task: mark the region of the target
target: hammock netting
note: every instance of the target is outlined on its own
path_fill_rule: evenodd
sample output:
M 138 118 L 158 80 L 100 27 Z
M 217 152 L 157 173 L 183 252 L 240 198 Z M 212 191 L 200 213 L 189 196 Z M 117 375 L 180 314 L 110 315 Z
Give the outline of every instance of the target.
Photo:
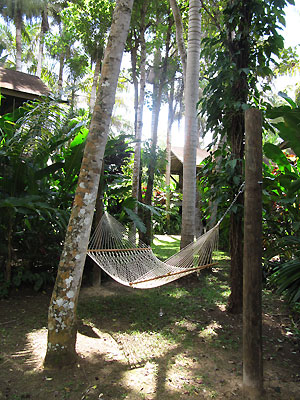
M 180 251 L 163 262 L 157 258 L 149 247 L 139 240 L 113 217 L 105 212 L 90 241 L 87 253 L 98 265 L 102 269 L 116 281 L 124 285 L 136 288 L 144 289 L 156 287 L 163 285 L 182 277 L 213 265 L 212 260 L 213 253 L 217 248 L 219 232 L 219 222 L 217 225 Z

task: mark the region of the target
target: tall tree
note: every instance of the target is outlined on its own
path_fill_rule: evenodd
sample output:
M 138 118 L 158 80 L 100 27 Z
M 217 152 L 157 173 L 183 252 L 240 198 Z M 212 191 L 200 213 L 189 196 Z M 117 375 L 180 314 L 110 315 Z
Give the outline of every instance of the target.
M 70 33 L 75 33 L 76 39 L 80 41 L 86 53 L 90 56 L 91 62 L 94 67 L 93 81 L 90 98 L 90 110 L 92 113 L 95 103 L 97 86 L 99 81 L 99 74 L 103 57 L 105 45 L 107 37 L 107 33 L 110 27 L 114 2 L 99 0 L 78 0 L 75 2 L 69 2 L 67 7 L 63 9 L 61 14 L 66 30 Z
M 162 62 L 161 59 L 161 51 L 157 47 L 154 55 L 153 78 L 153 89 L 152 100 L 153 104 L 152 111 L 151 140 L 150 155 L 148 169 L 147 187 L 144 199 L 144 203 L 147 205 L 152 205 L 152 199 L 155 173 L 158 130 L 159 117 L 162 99 L 163 90 L 166 82 L 169 60 L 170 55 L 169 54 L 171 47 L 171 36 L 173 20 L 169 15 L 165 39 L 165 53 Z M 143 213 L 143 221 L 146 228 L 146 232 L 140 234 L 141 238 L 145 243 L 150 245 L 152 238 L 152 221 L 150 209 L 145 209 Z
M 170 189 L 171 167 L 171 137 L 172 127 L 174 119 L 174 80 L 172 80 L 168 98 L 168 123 L 167 127 L 166 150 L 166 157 L 167 161 L 166 168 L 166 200 L 167 222 L 167 228 L 170 229 L 170 213 L 169 215 L 170 207 Z
M 183 191 L 182 214 L 181 245 L 181 249 L 194 240 L 195 232 L 195 217 L 196 195 L 196 155 L 198 140 L 197 105 L 199 97 L 199 81 L 200 59 L 201 29 L 200 0 L 191 0 L 189 4 L 188 43 L 187 48 L 187 59 L 186 68 L 185 91 L 184 97 L 185 105 L 185 139 L 184 152 L 183 175 Z
M 258 89 L 257 77 L 269 77 L 273 74 L 270 65 L 273 53 L 278 56 L 283 44 L 283 40 L 278 29 L 280 24 L 284 23 L 284 10 L 285 0 L 279 1 L 249 0 L 242 2 L 235 0 L 227 0 L 222 10 L 222 17 L 217 23 L 217 27 L 212 37 L 206 39 L 203 54 L 209 62 L 207 70 L 207 85 L 204 91 L 202 106 L 206 112 L 208 129 L 214 132 L 216 140 L 220 136 L 225 138 L 225 151 L 222 158 L 228 163 L 230 174 L 227 178 L 227 184 L 233 200 L 243 179 L 244 137 L 244 111 L 251 104 L 261 104 L 261 93 L 268 88 L 268 83 L 261 82 L 265 90 Z M 230 217 L 230 232 L 229 236 L 231 261 L 231 292 L 228 303 L 228 311 L 239 314 L 242 310 L 243 280 L 243 234 L 242 230 L 243 204 L 243 199 L 241 194 L 237 201 L 235 208 Z M 224 182 L 222 182 L 222 191 L 224 192 Z M 287 1 L 292 4 L 293 0 Z
M 176 40 L 179 53 L 181 61 L 184 79 L 185 81 L 186 75 L 186 58 L 187 60 L 186 48 L 184 38 L 184 32 L 182 18 L 180 10 L 176 0 L 169 0 L 173 15 L 175 23 L 176 31 Z
M 50 304 L 48 319 L 48 342 L 45 366 L 59 367 L 76 362 L 76 352 L 75 348 L 77 331 L 76 326 L 76 312 L 80 287 L 94 210 L 95 203 L 106 143 L 119 75 L 122 56 L 129 29 L 133 0 L 118 0 L 115 8 L 102 68 L 96 103 L 93 114 L 83 158 L 74 202 L 65 240 L 64 249 L 61 256 L 57 277 Z
M 146 27 L 146 13 L 148 5 L 148 1 L 143 1 L 141 7 L 138 2 L 134 3 L 140 7 L 138 8 L 139 14 L 138 25 L 135 31 L 139 31 L 134 34 L 137 43 L 132 47 L 131 54 L 132 63 L 133 81 L 135 88 L 135 107 L 136 111 L 135 116 L 135 140 L 134 163 L 132 177 L 132 197 L 138 200 L 140 187 L 139 188 L 140 176 L 141 154 L 141 146 L 143 123 L 143 112 L 145 97 L 146 71 L 146 50 L 147 50 L 145 37 Z M 136 48 L 139 43 L 140 49 L 140 57 L 139 73 L 140 79 L 138 84 L 137 73 L 137 53 Z
M 48 6 L 46 2 L 45 2 L 41 15 L 41 25 L 39 41 L 38 58 L 36 74 L 39 77 L 41 77 L 42 71 L 43 58 L 44 44 L 44 37 L 47 31 L 49 31 L 48 10 Z
M 4 0 L 0 0 L 0 11 L 4 18 L 8 20 L 12 20 L 15 26 L 16 32 L 16 70 L 21 72 L 22 68 L 22 34 L 23 18 L 24 14 L 27 18 L 31 18 L 34 16 L 39 16 L 42 10 L 43 6 L 44 0 L 12 0 L 8 2 Z

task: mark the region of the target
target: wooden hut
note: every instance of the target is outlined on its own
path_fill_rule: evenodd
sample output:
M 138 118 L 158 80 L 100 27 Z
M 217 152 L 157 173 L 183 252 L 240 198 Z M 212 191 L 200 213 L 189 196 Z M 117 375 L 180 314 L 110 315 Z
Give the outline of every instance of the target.
M 0 67 L 0 93 L 2 97 L 0 107 L 0 116 L 11 112 L 22 105 L 24 103 L 30 100 L 36 100 L 42 96 L 46 96 L 50 94 L 49 88 L 43 83 L 41 79 L 36 76 L 6 68 Z

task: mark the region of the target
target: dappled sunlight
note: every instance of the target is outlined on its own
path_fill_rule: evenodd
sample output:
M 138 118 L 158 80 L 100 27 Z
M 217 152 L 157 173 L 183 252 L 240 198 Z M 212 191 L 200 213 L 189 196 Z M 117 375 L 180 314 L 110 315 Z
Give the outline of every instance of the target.
M 190 296 L 190 294 L 186 289 L 182 287 L 183 288 L 177 288 L 174 290 L 168 292 L 167 295 L 168 296 L 171 298 L 173 298 L 178 299 L 183 297 Z
M 180 235 L 155 235 L 153 241 L 155 245 L 159 245 L 162 243 L 168 243 L 168 244 L 172 243 L 180 245 L 179 244 L 180 239 Z
M 176 347 L 175 341 L 168 337 L 163 336 L 157 332 L 137 332 L 129 334 L 127 333 L 115 332 L 117 333 L 112 333 L 112 337 L 118 345 L 119 349 L 122 353 L 127 363 L 131 368 L 143 365 L 150 360 L 154 360 L 164 356 L 169 351 Z
M 142 395 L 156 393 L 156 385 L 158 365 L 155 361 L 148 361 L 143 366 L 128 370 L 124 371 L 123 375 L 121 379 L 121 383 L 127 387 L 128 387 L 133 391 L 138 392 Z
M 23 360 L 22 364 L 25 371 L 27 369 L 32 371 L 32 372 L 40 370 L 43 368 L 43 364 L 44 358 L 46 354 L 47 340 L 47 328 L 40 328 L 42 329 L 34 330 L 26 334 L 26 340 L 25 347 L 21 350 L 17 352 L 11 357 L 17 361 L 17 359 L 22 358 Z
M 178 326 L 185 329 L 187 331 L 194 331 L 198 328 L 198 324 L 196 322 L 190 321 L 186 319 L 183 319 L 183 320 L 176 322 L 175 321 L 175 326 Z
M 218 330 L 222 328 L 222 325 L 221 325 L 215 321 L 213 321 L 209 324 L 204 328 L 203 328 L 201 332 L 199 332 L 198 336 L 202 338 L 208 340 L 206 339 L 210 340 L 217 336 L 218 334 L 217 330 Z

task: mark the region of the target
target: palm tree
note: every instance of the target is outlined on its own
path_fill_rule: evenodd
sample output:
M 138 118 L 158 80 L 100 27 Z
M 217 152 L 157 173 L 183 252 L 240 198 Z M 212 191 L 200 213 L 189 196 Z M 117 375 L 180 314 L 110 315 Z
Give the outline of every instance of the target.
M 194 240 L 195 230 L 195 216 L 196 194 L 196 151 L 198 139 L 197 112 L 197 104 L 199 93 L 200 43 L 201 39 L 201 25 L 200 0 L 191 0 L 189 3 L 189 17 L 188 38 L 187 57 L 185 87 L 185 141 L 184 152 L 183 175 L 183 193 L 182 216 L 181 249 Z
M 0 11 L 4 18 L 9 21 L 13 21 L 16 31 L 16 71 L 22 71 L 22 39 L 23 17 L 30 18 L 34 16 L 39 16 L 43 7 L 45 0 L 11 0 L 8 2 L 5 0 L 0 0 Z

